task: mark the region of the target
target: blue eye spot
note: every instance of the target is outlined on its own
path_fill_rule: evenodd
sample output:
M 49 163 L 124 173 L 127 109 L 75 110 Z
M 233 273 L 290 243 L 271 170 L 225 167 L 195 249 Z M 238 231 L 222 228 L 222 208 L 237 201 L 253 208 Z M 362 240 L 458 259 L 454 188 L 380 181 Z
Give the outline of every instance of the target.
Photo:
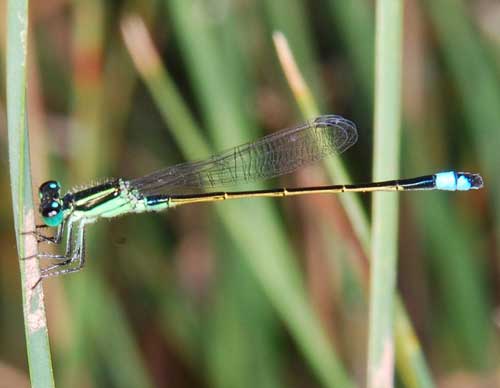
M 62 203 L 58 200 L 46 200 L 41 203 L 39 210 L 40 213 L 44 222 L 47 226 L 54 227 L 60 225 L 63 221 L 64 217 L 64 213 Z
M 58 188 L 57 187 L 56 183 L 52 183 L 48 186 L 52 189 Z
M 57 211 L 59 212 L 55 212 L 54 216 L 52 212 L 51 212 L 48 217 L 42 217 L 44 222 L 47 226 L 54 227 L 59 226 L 63 220 L 63 212 L 61 211 Z

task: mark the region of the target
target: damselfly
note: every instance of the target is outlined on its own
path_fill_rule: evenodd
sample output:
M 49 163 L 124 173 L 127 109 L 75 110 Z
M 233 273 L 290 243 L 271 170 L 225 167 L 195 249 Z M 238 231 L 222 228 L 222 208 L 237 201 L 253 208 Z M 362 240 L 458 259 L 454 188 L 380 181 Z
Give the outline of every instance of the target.
M 340 116 L 325 115 L 299 126 L 282 130 L 264 137 L 254 142 L 245 144 L 218 154 L 204 161 L 178 164 L 135 179 L 113 179 L 85 189 L 70 191 L 61 197 L 61 185 L 56 181 L 49 181 L 42 184 L 39 189 L 40 205 L 39 210 L 45 225 L 38 226 L 58 228 L 53 238 L 35 232 L 39 242 L 60 243 L 66 233 L 66 246 L 64 255 L 41 253 L 36 257 L 54 259 L 55 263 L 41 270 L 41 278 L 79 271 L 85 263 L 85 234 L 86 226 L 102 218 L 113 218 L 124 214 L 157 211 L 187 204 L 246 198 L 269 197 L 283 197 L 310 194 L 324 193 L 433 190 L 464 191 L 481 188 L 483 184 L 481 175 L 462 172 L 449 171 L 414 178 L 370 183 L 313 187 L 283 188 L 247 191 L 226 191 L 229 186 L 261 179 L 267 179 L 290 173 L 301 167 L 320 160 L 330 155 L 342 153 L 357 141 L 357 131 L 354 123 Z

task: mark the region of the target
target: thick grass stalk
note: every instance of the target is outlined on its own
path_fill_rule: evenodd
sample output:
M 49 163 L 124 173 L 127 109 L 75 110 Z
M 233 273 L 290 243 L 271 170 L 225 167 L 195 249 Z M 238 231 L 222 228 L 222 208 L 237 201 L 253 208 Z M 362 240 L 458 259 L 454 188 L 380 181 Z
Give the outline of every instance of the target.
M 28 2 L 24 0 L 10 0 L 8 4 L 7 89 L 8 133 L 9 147 L 9 161 L 15 228 L 19 257 L 34 256 L 37 252 L 36 240 L 33 235 L 23 235 L 22 232 L 35 230 L 35 222 L 32 195 L 32 185 L 30 171 L 29 144 L 27 122 L 26 95 L 28 24 Z M 54 383 L 42 287 L 38 286 L 33 289 L 40 276 L 38 261 L 34 259 L 20 260 L 21 279 L 27 353 L 32 387 L 53 387 Z

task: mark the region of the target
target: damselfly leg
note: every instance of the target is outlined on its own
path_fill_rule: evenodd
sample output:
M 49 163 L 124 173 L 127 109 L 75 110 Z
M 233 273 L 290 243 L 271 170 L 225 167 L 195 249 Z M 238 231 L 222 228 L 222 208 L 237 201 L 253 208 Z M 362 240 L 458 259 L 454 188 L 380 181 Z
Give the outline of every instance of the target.
M 57 228 L 56 232 L 54 236 L 48 236 L 43 234 L 38 230 L 42 229 L 51 228 L 47 225 L 43 224 L 36 225 L 35 230 L 21 233 L 23 235 L 34 235 L 36 238 L 38 243 L 46 242 L 52 244 L 60 244 L 64 230 L 66 221 L 64 220 Z
M 40 238 L 38 232 L 24 233 L 25 234 L 35 234 L 39 243 L 61 244 L 63 234 L 66 233 L 66 245 L 64 254 L 58 254 L 43 252 L 24 258 L 24 260 L 33 258 L 54 260 L 56 262 L 41 269 L 40 279 L 34 284 L 33 289 L 39 284 L 42 279 L 78 271 L 85 265 L 85 226 L 83 222 L 73 222 L 69 221 L 59 225 L 55 236 L 51 237 L 47 236 Z

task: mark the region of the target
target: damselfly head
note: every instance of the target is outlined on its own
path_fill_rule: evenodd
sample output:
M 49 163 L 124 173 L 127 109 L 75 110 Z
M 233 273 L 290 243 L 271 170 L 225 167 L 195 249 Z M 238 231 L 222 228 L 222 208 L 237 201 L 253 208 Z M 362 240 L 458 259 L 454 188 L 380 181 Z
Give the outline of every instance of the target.
M 63 208 L 62 203 L 60 199 L 60 186 L 59 182 L 55 181 L 47 181 L 40 186 L 39 190 L 40 204 L 39 211 L 42 217 L 45 224 L 52 227 L 57 226 L 63 221 Z
M 39 196 L 41 201 L 45 200 L 46 199 L 59 198 L 60 194 L 60 189 L 61 187 L 58 181 L 47 181 L 42 184 L 39 188 Z

